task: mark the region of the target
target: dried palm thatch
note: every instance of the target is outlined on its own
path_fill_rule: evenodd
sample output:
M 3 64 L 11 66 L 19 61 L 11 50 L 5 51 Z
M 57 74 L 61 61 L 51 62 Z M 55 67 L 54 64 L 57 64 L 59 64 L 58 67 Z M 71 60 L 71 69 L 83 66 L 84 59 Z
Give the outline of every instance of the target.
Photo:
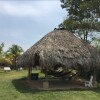
M 19 65 L 22 66 L 40 66 L 42 68 L 46 68 L 50 69 L 55 68 L 58 66 L 62 66 L 68 68 L 82 66 L 84 68 L 88 69 L 100 66 L 100 57 L 97 52 L 95 48 L 94 48 L 88 44 L 84 42 L 77 37 L 71 33 L 65 30 L 57 29 L 59 30 L 55 30 L 49 33 L 45 36 L 39 41 L 24 53 L 18 60 Z

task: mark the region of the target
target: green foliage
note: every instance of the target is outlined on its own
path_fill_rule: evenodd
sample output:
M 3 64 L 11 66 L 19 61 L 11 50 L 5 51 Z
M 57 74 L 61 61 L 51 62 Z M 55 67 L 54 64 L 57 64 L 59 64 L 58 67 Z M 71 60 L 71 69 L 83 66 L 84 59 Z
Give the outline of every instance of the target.
M 100 13 L 100 0 L 60 0 L 62 4 L 61 6 L 64 8 L 66 8 L 67 12 L 68 10 L 69 16 L 76 18 L 75 19 L 75 20 L 79 19 L 78 20 L 80 19 L 81 20 L 85 18 L 94 18 L 99 16 L 96 16 L 100 14 L 99 11 Z
M 12 64 L 12 63 L 9 59 L 5 58 L 0 58 L 0 66 L 11 66 Z
M 93 40 L 92 45 L 97 48 L 97 49 L 100 53 L 100 38 L 95 38 L 95 37 L 91 40 Z
M 87 42 L 88 41 L 88 37 L 90 32 L 92 33 L 97 31 L 100 32 L 100 21 L 98 19 L 100 16 L 99 17 L 100 12 L 99 14 L 100 10 L 100 0 L 60 0 L 62 4 L 61 6 L 67 10 L 68 14 L 68 18 L 67 18 L 63 21 L 62 26 L 63 27 L 72 32 L 76 33 L 83 39 Z
M 1 43 L 0 48 L 0 56 L 2 56 L 3 51 L 4 43 Z
M 13 46 L 12 44 L 12 48 L 11 46 L 8 51 L 6 53 L 6 58 L 9 58 L 12 62 L 12 63 L 16 70 L 17 62 L 17 58 L 23 53 L 23 49 L 19 46 L 14 44 Z
M 13 58 L 14 57 L 18 57 L 23 51 L 23 50 L 20 46 L 16 45 L 12 45 L 12 48 L 11 46 L 7 52 L 7 54 L 11 54 Z
M 12 44 L 12 48 L 11 46 L 8 51 L 4 52 L 3 47 L 4 49 L 4 43 L 1 43 L 0 48 L 0 65 L 3 66 L 10 66 L 14 65 L 12 66 L 16 68 L 17 62 L 17 57 L 18 57 L 23 53 L 23 49 L 19 46 L 14 44 L 13 46 Z

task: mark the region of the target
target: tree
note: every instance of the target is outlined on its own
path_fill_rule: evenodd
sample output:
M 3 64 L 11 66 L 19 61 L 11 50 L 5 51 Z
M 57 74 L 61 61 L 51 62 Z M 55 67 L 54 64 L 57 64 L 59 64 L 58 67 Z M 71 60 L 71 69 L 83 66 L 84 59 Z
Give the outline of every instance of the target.
M 6 57 L 7 57 L 11 60 L 14 67 L 16 70 L 17 64 L 17 58 L 23 53 L 23 49 L 19 46 L 14 44 L 15 45 L 12 45 L 6 53 Z
M 4 43 L 1 43 L 0 48 L 0 56 L 2 56 L 3 51 Z
M 62 4 L 62 6 L 61 4 L 62 8 L 66 8 L 66 9 L 68 12 L 68 18 L 66 18 L 60 26 L 64 27 L 65 28 L 70 31 L 75 33 L 79 35 L 77 36 L 80 36 L 83 40 L 87 42 L 88 41 L 88 37 L 89 35 L 93 36 L 89 33 L 93 33 L 97 31 L 100 31 L 100 21 L 98 19 L 100 16 L 100 0 L 60 0 Z
M 100 53 L 100 38 L 93 38 L 93 40 L 92 45 L 97 48 L 97 49 Z
M 0 66 L 11 66 L 12 64 L 12 63 L 9 59 L 5 58 L 1 57 L 3 58 L 0 58 Z

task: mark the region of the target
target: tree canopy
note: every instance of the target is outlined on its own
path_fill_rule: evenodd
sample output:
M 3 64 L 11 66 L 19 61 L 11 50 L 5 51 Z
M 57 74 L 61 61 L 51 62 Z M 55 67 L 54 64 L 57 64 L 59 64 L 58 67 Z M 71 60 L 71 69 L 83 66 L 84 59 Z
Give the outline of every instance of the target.
M 12 63 L 9 59 L 5 58 L 0 58 L 0 66 L 11 66 L 12 64 Z
M 0 57 L 2 55 L 3 51 L 4 43 L 1 43 L 0 48 Z
M 14 44 L 15 45 L 12 45 L 6 53 L 6 57 L 10 59 L 11 60 L 13 65 L 15 68 L 16 70 L 17 62 L 17 57 L 18 57 L 23 53 L 23 49 L 19 46 Z
M 6 51 L 3 50 L 4 46 L 4 43 L 1 43 L 0 48 L 0 66 L 11 66 L 15 68 L 17 67 L 17 57 L 19 57 L 23 52 L 22 46 L 21 48 L 19 45 L 17 45 L 14 44 Z
M 94 38 L 94 42 L 93 40 L 92 45 L 96 47 L 99 52 L 100 52 L 100 38 Z
M 88 36 L 94 33 L 94 32 L 98 32 L 96 31 L 100 32 L 100 20 L 99 22 L 100 12 L 99 14 L 100 10 L 100 0 L 60 0 L 62 4 L 61 3 L 62 8 L 65 8 L 66 9 L 68 13 L 68 17 L 63 21 L 64 22 L 60 24 L 60 27 L 63 27 L 70 31 L 75 33 L 87 42 L 88 40 Z

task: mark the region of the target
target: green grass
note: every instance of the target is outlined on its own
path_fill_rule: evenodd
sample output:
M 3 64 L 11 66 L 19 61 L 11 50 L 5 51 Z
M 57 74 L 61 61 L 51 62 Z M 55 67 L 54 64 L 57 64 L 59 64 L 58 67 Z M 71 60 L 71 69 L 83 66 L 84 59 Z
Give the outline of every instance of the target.
M 26 76 L 27 76 L 27 71 L 23 70 L 25 71 L 16 71 L 6 72 L 0 71 L 0 100 L 100 100 L 100 88 L 88 90 L 76 90 L 78 89 L 74 90 L 76 89 L 70 90 L 66 90 L 50 91 L 45 91 L 33 90 L 28 87 L 27 84 L 23 83 L 22 80 L 24 81 Z

